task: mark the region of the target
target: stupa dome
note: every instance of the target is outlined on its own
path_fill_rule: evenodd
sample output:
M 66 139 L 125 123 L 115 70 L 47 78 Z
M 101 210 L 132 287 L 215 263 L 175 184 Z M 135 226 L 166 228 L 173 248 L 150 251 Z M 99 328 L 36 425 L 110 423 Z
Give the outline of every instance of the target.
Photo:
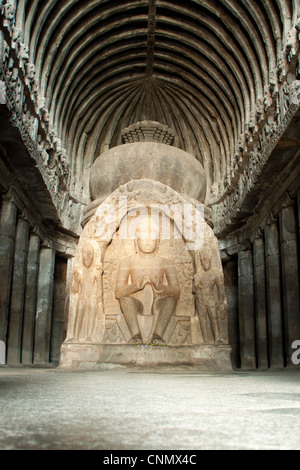
M 96 160 L 91 170 L 90 181 L 90 193 L 93 200 L 103 199 L 111 194 L 119 187 L 133 180 L 150 179 L 160 182 L 170 187 L 179 193 L 190 197 L 204 203 L 206 192 L 206 179 L 203 167 L 195 157 L 188 153 L 182 150 L 172 146 L 155 142 L 134 142 L 115 147 L 101 154 Z

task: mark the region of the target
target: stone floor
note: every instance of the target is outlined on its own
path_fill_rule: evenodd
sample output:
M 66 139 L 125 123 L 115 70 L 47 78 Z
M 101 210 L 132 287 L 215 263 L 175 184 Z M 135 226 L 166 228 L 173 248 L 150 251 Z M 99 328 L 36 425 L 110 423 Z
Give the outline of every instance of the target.
M 128 370 L 84 371 L 72 372 L 55 369 L 14 369 L 2 367 L 0 371 L 0 450 L 73 450 L 77 449 L 120 450 L 193 450 L 300 449 L 300 369 L 279 371 L 235 372 L 230 374 L 210 373 L 200 373 L 193 370 Z

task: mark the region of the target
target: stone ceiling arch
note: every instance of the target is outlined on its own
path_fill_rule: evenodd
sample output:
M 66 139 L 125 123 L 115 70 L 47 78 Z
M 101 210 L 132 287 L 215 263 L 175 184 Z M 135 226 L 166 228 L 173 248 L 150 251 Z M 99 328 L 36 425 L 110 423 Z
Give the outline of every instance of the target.
M 297 0 L 188 0 L 181 2 L 170 0 L 88 0 L 84 2 L 80 0 L 19 0 L 17 4 L 17 26 L 22 29 L 25 43 L 29 46 L 30 62 L 35 65 L 40 98 L 46 100 L 51 125 L 57 132 L 67 153 L 72 173 L 73 185 L 79 184 L 100 152 L 121 143 L 121 130 L 136 122 L 148 119 L 168 125 L 177 134 L 176 145 L 199 159 L 205 168 L 210 188 L 216 185 L 220 197 L 223 190 L 224 180 L 230 178 L 230 167 L 237 149 L 242 148 L 246 130 L 257 126 L 257 107 L 267 107 L 268 95 L 276 92 L 278 85 L 276 70 L 290 30 L 297 17 Z

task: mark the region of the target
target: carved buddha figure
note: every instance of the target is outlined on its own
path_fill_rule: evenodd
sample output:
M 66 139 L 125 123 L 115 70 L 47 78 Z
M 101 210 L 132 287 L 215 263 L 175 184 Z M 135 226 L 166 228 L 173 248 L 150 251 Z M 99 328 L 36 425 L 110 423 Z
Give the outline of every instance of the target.
M 219 323 L 219 318 L 223 318 L 227 314 L 223 276 L 221 272 L 215 271 L 212 267 L 212 256 L 210 251 L 207 247 L 198 253 L 200 263 L 202 267 L 201 272 L 199 264 L 197 272 L 194 278 L 194 290 L 196 294 L 196 308 L 199 319 L 204 340 L 207 345 L 210 341 L 210 325 L 214 336 L 214 342 L 217 344 L 222 342 L 222 338 L 220 338 Z
M 158 311 L 157 321 L 152 336 L 151 344 L 165 344 L 163 337 L 165 331 L 176 308 L 177 302 L 180 296 L 180 289 L 175 266 L 171 260 L 160 257 L 157 252 L 159 245 L 158 231 L 156 228 L 151 231 L 148 223 L 142 224 L 137 229 L 135 242 L 136 250 L 136 254 L 123 260 L 120 264 L 116 285 L 115 296 L 119 300 L 120 306 L 131 335 L 130 343 L 142 342 L 142 337 L 139 326 L 138 319 L 138 315 L 142 315 L 144 311 L 144 306 L 141 301 L 134 297 L 135 293 L 143 291 L 148 285 L 152 288 L 154 302 L 151 307 L 152 312 L 155 306 Z

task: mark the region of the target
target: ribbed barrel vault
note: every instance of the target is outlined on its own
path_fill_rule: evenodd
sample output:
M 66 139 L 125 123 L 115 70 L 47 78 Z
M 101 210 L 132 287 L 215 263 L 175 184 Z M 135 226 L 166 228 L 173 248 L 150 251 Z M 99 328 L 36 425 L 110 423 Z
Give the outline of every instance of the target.
M 17 22 L 24 35 L 24 42 L 29 45 L 31 63 L 35 64 L 40 96 L 46 98 L 52 124 L 57 131 L 71 161 L 73 177 L 79 181 L 101 152 L 120 144 L 122 130 L 136 122 L 152 120 L 170 127 L 176 134 L 175 145 L 197 157 L 204 167 L 210 187 L 223 184 L 237 145 L 252 120 L 257 104 L 277 86 L 276 65 L 286 37 L 296 20 L 296 0 L 186 0 L 182 1 L 164 0 L 24 0 L 17 2 Z

